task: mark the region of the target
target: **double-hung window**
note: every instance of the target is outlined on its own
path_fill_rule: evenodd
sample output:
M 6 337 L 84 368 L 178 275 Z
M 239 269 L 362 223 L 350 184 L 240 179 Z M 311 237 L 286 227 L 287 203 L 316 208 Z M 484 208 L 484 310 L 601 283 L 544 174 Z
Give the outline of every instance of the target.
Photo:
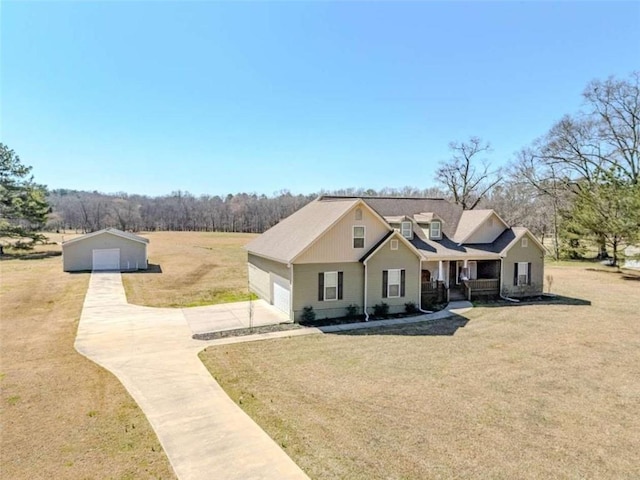
M 412 238 L 413 231 L 412 227 L 412 223 L 409 221 L 405 221 L 401 222 L 401 233 L 403 237 L 410 239 Z
M 353 248 L 364 248 L 365 244 L 365 226 L 353 226 Z
M 531 263 L 525 262 L 519 262 L 515 264 L 514 273 L 514 285 L 519 286 L 523 286 L 530 285 L 531 277 Z
M 405 296 L 405 269 L 391 269 L 383 271 L 383 288 L 382 294 L 383 298 L 397 298 Z
M 320 272 L 318 278 L 319 278 L 318 285 L 318 301 L 333 301 L 343 299 L 343 272 L 335 272 Z
M 441 223 L 438 221 L 434 221 L 430 223 L 430 238 L 433 239 L 440 239 L 441 237 Z

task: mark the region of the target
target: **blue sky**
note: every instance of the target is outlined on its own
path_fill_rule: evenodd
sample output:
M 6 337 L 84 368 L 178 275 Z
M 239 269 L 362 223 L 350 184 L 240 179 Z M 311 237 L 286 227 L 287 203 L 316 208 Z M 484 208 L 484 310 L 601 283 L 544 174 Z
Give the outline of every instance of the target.
M 350 187 L 435 186 L 433 175 L 439 160 L 449 158 L 448 143 L 475 135 L 491 142 L 495 151 L 488 158 L 498 167 L 511 159 L 513 153 L 547 131 L 563 114 L 576 112 L 581 106 L 581 93 L 590 79 L 623 76 L 640 67 L 640 2 L 317 2 L 150 2 L 146 1 L 42 2 L 3 1 L 0 7 L 1 43 L 1 141 L 15 150 L 26 164 L 32 165 L 35 180 L 50 187 L 160 195 L 179 189 L 200 195 L 251 192 L 270 194 L 283 189 L 304 193 Z

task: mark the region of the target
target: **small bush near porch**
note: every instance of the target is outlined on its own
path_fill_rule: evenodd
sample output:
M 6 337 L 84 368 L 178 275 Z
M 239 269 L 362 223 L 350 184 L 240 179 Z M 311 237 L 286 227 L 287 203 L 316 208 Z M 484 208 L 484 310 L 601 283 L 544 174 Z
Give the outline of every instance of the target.
M 201 355 L 207 366 L 233 399 L 254 418 L 313 479 L 446 478 L 544 479 L 549 478 L 640 478 L 640 321 L 640 281 L 614 273 L 589 271 L 584 267 L 546 267 L 554 279 L 552 292 L 593 303 L 579 306 L 569 301 L 550 305 L 488 306 L 474 309 L 465 316 L 449 321 L 454 328 L 438 330 L 424 324 L 391 329 L 363 330 L 340 335 L 318 335 L 211 348 Z

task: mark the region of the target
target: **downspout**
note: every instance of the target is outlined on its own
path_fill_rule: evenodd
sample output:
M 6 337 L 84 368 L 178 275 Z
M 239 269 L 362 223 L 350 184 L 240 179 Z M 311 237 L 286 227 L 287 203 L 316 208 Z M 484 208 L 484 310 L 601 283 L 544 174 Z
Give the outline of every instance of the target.
M 504 300 L 515 303 L 519 303 L 521 301 L 520 300 L 507 297 L 502 294 L 502 290 L 504 279 L 504 260 L 502 256 L 501 259 L 500 279 L 499 290 L 499 297 Z
M 294 269 L 293 264 L 287 264 L 290 269 L 290 306 L 289 319 L 293 322 L 295 323 L 295 314 L 293 311 L 294 288 Z M 293 319 L 291 318 L 293 313 Z
M 369 316 L 367 310 L 367 293 L 368 283 L 367 264 L 367 260 L 369 259 L 365 259 L 363 263 L 364 267 L 364 308 L 365 322 L 369 322 Z

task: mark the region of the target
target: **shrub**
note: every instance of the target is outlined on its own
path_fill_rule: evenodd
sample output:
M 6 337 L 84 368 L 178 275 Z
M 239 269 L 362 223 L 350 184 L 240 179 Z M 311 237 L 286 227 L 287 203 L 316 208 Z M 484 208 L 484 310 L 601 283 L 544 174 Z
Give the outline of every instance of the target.
M 302 312 L 301 318 L 303 322 L 312 322 L 315 320 L 316 316 L 312 306 L 305 306 L 303 309 L 303 314 Z
M 388 316 L 389 312 L 389 305 L 383 302 L 383 303 L 378 304 L 374 305 L 374 316 L 377 317 L 384 317 Z
M 350 304 L 350 305 L 346 307 L 346 317 L 351 318 L 355 317 L 356 316 L 358 312 L 358 308 L 356 305 Z
M 408 314 L 413 314 L 418 312 L 418 308 L 414 302 L 408 302 L 404 304 L 405 306 L 405 312 Z

